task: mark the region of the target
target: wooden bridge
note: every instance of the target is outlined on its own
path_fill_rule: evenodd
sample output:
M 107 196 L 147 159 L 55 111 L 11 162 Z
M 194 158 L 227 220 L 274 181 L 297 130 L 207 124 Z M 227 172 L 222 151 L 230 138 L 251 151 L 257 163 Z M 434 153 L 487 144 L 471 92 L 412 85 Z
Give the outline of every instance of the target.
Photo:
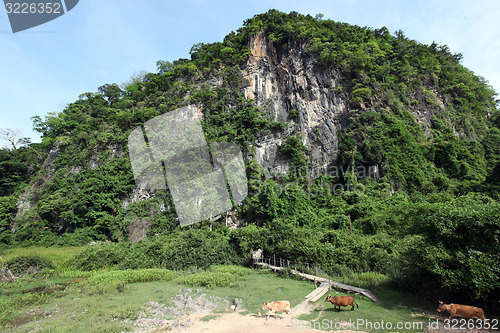
M 291 273 L 302 277 L 309 280 L 314 281 L 316 287 L 316 283 L 321 283 L 318 287 L 305 297 L 307 299 L 311 302 L 314 302 L 318 300 L 329 291 L 333 288 L 361 294 L 369 298 L 374 301 L 378 300 L 376 296 L 371 292 L 369 290 L 352 286 L 334 281 L 330 279 L 320 277 L 302 272 L 297 269 L 297 266 L 305 267 L 305 264 L 287 260 L 284 260 L 280 258 L 276 259 L 253 258 L 254 265 L 269 268 L 275 271 L 282 270 L 286 268 L 291 268 Z M 306 267 L 310 267 L 308 263 Z M 279 266 L 275 265 L 279 263 Z

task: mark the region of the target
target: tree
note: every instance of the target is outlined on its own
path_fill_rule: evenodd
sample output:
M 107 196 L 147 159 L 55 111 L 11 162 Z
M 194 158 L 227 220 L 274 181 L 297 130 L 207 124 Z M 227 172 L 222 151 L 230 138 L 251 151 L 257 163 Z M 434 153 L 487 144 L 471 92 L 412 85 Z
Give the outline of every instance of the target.
M 41 159 L 43 158 L 39 152 L 33 147 L 31 140 L 31 138 L 25 137 L 18 139 L 18 143 L 22 146 L 28 147 L 30 149 L 34 152 L 35 152 L 37 156 Z
M 16 150 L 21 142 L 20 143 L 21 139 L 19 138 L 21 134 L 20 130 L 16 129 L 4 128 L 6 129 L 0 129 L 0 140 L 11 144 L 14 150 Z
M 122 82 L 119 87 L 123 90 L 126 90 L 127 87 L 143 82 L 145 77 L 147 73 L 149 72 L 145 70 L 141 70 L 139 71 L 134 71 L 129 80 Z M 158 67 L 158 63 L 157 61 L 157 65 Z
M 23 147 L 27 147 L 35 152 L 38 157 L 42 159 L 41 155 L 31 144 L 31 138 L 25 137 L 21 137 L 21 131 L 17 129 L 11 129 L 8 128 L 4 129 L 0 129 L 0 140 L 12 144 L 13 150 L 17 150 L 19 148 Z
M 114 84 L 103 84 L 105 85 L 99 87 L 98 89 L 99 93 L 105 97 L 110 101 L 114 101 L 118 99 L 123 95 L 123 92 L 120 88 L 116 83 L 112 83 Z M 131 80 L 133 81 L 132 77 Z
M 170 61 L 158 60 L 156 63 L 157 69 L 159 74 L 161 74 L 169 72 L 173 69 L 175 65 L 171 62 Z
M 45 135 L 48 130 L 48 125 L 44 122 L 40 116 L 34 116 L 30 118 L 32 120 L 33 124 L 33 130 L 43 135 Z

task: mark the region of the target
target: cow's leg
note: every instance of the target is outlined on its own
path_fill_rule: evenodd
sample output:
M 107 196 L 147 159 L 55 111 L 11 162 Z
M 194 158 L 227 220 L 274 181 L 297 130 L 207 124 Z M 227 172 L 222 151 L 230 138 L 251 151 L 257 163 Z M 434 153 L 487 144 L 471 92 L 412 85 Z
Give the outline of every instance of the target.
M 456 308 L 455 311 L 450 311 L 450 315 L 451 314 L 449 318 L 450 319 L 454 318 L 455 317 L 457 313 Z
M 351 310 L 352 311 L 354 311 L 354 305 L 352 305 Z

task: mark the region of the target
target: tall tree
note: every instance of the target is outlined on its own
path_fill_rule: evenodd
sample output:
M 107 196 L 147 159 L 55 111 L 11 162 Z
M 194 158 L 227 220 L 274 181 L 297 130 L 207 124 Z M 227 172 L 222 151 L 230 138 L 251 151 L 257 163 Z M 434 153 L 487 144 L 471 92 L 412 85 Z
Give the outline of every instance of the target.
M 16 150 L 21 142 L 21 137 L 20 139 L 21 134 L 20 130 L 16 129 L 4 128 L 0 128 L 0 140 L 7 143 L 8 144 L 12 145 L 13 149 Z

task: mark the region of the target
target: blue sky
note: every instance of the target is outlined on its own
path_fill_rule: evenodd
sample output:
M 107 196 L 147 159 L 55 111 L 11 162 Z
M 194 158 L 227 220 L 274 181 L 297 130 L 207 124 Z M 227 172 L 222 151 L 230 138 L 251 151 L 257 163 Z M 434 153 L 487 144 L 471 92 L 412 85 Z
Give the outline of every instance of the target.
M 188 0 L 184 1 L 134 0 L 80 0 L 79 4 L 65 15 L 43 25 L 13 35 L 4 8 L 0 8 L 0 128 L 20 129 L 23 136 L 39 141 L 37 134 L 32 132 L 31 116 L 38 115 L 43 117 L 50 112 L 60 112 L 66 104 L 73 102 L 84 92 L 96 92 L 98 87 L 106 83 L 121 83 L 128 80 L 135 71 L 145 70 L 155 72 L 157 60 L 174 60 L 180 58 L 189 58 L 189 50 L 194 43 L 222 41 L 225 35 L 241 26 L 244 20 L 272 8 L 287 12 L 294 10 L 300 13 L 315 15 L 322 12 L 325 19 L 376 28 L 385 26 L 392 32 L 402 29 L 407 37 L 426 44 L 436 41 L 440 45 L 447 44 L 453 52 L 463 53 L 462 64 L 487 80 L 500 93 L 500 67 L 498 63 L 500 52 L 500 0 L 478 0 L 474 1 L 456 0 L 433 1 L 380 0 L 338 0 L 318 1 L 314 0 L 219 1 Z

